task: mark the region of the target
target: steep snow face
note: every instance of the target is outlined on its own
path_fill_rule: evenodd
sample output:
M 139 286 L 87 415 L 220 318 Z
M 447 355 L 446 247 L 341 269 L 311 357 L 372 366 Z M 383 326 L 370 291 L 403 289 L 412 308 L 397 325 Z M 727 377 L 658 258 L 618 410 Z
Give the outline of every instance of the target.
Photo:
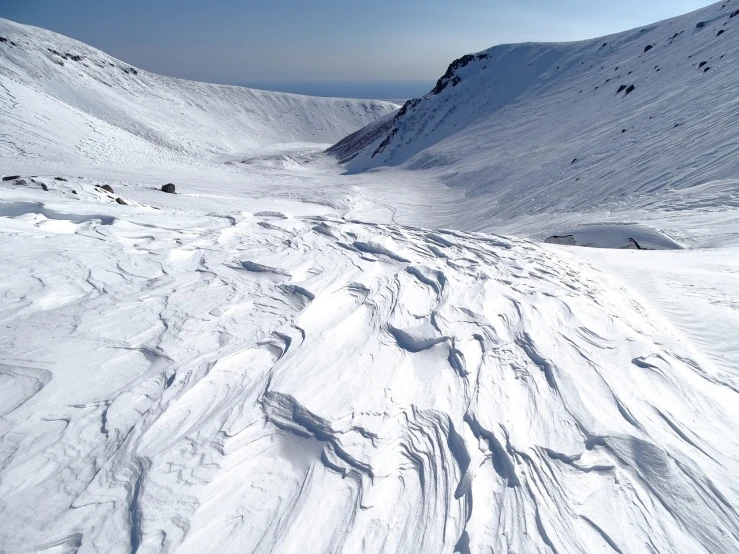
M 6 210 L 0 216 L 1 295 L 0 374 L 0 544 L 5 551 L 124 552 L 461 552 L 662 552 L 735 553 L 739 548 L 735 470 L 739 461 L 739 379 L 734 368 L 698 357 L 681 333 L 668 328 L 621 284 L 569 252 L 497 236 L 353 222 L 331 215 L 298 217 L 272 210 L 223 218 L 114 202 L 91 182 L 40 180 L 49 190 L 0 185 Z M 662 257 L 659 268 L 679 270 L 685 263 Z M 736 249 L 723 253 L 736 267 Z M 702 293 L 704 300 L 717 298 L 714 290 Z
M 478 208 L 485 217 L 508 217 L 557 209 L 593 209 L 606 200 L 624 200 L 635 194 L 649 194 L 671 188 L 685 188 L 718 179 L 735 178 L 739 170 L 739 144 L 737 140 L 739 100 L 739 2 L 731 0 L 671 20 L 605 38 L 565 44 L 527 44 L 498 46 L 457 60 L 429 95 L 408 102 L 398 113 L 391 128 L 368 146 L 340 153 L 352 171 L 400 165 L 408 169 L 424 169 L 472 197 L 481 197 Z
M 0 132 L 3 155 L 31 156 L 49 160 L 89 159 L 106 163 L 159 163 L 163 157 L 170 159 L 177 155 L 200 156 L 238 153 L 246 149 L 277 143 L 304 142 L 331 143 L 396 109 L 395 105 L 388 102 L 318 98 L 194 82 L 160 76 L 133 67 L 86 45 L 58 34 L 0 19 Z

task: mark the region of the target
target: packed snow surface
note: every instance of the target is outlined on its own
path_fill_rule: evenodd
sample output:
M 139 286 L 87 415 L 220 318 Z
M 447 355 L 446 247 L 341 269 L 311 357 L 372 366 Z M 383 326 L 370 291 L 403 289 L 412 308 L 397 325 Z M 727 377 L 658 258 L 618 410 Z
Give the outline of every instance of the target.
M 547 238 L 545 242 L 554 244 L 573 245 L 606 248 L 628 248 L 658 250 L 672 250 L 682 248 L 680 244 L 656 230 L 643 225 L 627 224 L 587 224 L 563 231 L 556 235 Z
M 594 130 L 618 115 L 605 109 L 586 112 L 579 121 L 583 149 L 590 133 L 595 152 L 577 185 L 572 154 L 560 171 L 564 128 L 543 112 L 518 113 L 515 136 L 467 124 L 462 107 L 444 118 L 470 148 L 449 150 L 448 165 L 404 163 L 357 173 L 367 147 L 401 122 L 384 103 L 306 98 L 188 82 L 148 74 L 65 37 L 2 20 L 0 24 L 0 452 L 0 552 L 509 553 L 734 553 L 739 551 L 739 195 L 731 154 L 737 130 L 726 126 L 729 95 L 739 78 L 727 70 L 700 94 L 713 96 L 721 129 L 709 132 L 696 97 L 680 93 L 667 104 L 698 134 L 681 138 L 657 127 L 612 152 Z M 729 2 L 633 33 L 596 41 L 626 60 L 655 28 L 695 45 L 722 27 L 728 57 L 739 7 Z M 504 162 L 491 142 L 486 159 L 480 138 L 538 154 Z M 553 96 L 560 124 L 574 117 L 576 97 Z M 469 172 L 475 169 L 512 187 L 506 197 Z M 416 109 L 463 87 L 452 72 L 441 92 L 422 101 Z M 527 50 L 581 51 L 581 45 L 525 45 Z M 665 186 L 643 187 L 649 172 L 663 172 Z M 419 153 L 431 142 L 421 136 L 401 139 Z M 347 134 L 331 151 L 350 163 L 344 167 L 321 151 Z M 724 154 L 715 159 L 691 157 L 700 149 Z M 551 76 L 553 92 L 570 78 Z M 690 170 L 671 164 L 681 152 Z M 631 159 L 640 150 L 641 180 Z M 639 98 L 639 84 L 624 101 Z M 573 238 L 546 245 L 552 236 Z M 594 80 L 598 67 L 580 77 Z M 391 140 L 385 152 L 401 152 Z M 160 188 L 175 183 L 174 195 Z

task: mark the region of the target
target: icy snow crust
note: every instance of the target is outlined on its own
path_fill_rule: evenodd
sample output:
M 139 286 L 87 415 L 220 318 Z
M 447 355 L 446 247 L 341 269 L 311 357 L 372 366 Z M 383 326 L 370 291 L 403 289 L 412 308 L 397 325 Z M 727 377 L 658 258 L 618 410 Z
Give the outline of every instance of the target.
M 371 120 L 370 142 L 388 130 L 393 106 L 370 102 L 314 99 L 191 83 L 144 73 L 58 34 L 1 21 L 0 31 L 0 161 L 0 245 L 0 552 L 504 553 L 734 553 L 739 551 L 739 372 L 739 195 L 727 157 L 699 183 L 613 197 L 610 180 L 591 181 L 581 194 L 560 186 L 538 189 L 536 203 L 497 203 L 495 194 L 445 186 L 444 167 L 411 172 L 405 166 L 348 174 L 321 150 Z M 739 21 L 715 6 L 680 20 L 710 30 L 712 12 L 730 25 Z M 348 158 L 368 143 L 363 132 L 349 135 L 334 152 Z M 547 237 L 567 234 L 608 249 L 542 244 Z M 553 141 L 539 152 L 554 167 L 561 143 Z M 597 171 L 618 173 L 622 158 L 604 158 Z M 659 250 L 618 249 L 633 236 Z M 718 96 L 735 84 L 728 78 L 705 91 Z M 681 142 L 686 161 L 702 140 Z M 465 85 L 451 75 L 441 95 Z M 176 195 L 159 190 L 168 181 L 176 184 Z M 116 63 L 113 74 L 93 61 Z M 683 116 L 698 117 L 686 103 Z M 472 164 L 483 154 L 469 149 Z

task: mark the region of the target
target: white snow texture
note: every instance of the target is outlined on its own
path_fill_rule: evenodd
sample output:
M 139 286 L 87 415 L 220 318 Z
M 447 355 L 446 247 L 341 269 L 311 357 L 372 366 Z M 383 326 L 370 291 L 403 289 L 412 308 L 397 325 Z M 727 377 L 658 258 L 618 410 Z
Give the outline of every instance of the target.
M 501 46 L 461 59 L 429 95 L 406 104 L 308 97 L 191 82 L 150 74 L 58 34 L 0 19 L 0 474 L 0 553 L 24 552 L 399 553 L 726 553 L 739 552 L 739 195 L 738 184 L 739 2 L 732 0 L 646 28 L 581 43 Z

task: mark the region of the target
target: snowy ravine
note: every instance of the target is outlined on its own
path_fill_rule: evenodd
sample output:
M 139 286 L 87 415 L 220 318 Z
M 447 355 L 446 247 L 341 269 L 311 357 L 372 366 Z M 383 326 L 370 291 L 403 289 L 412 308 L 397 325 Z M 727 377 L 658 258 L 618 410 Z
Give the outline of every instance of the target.
M 575 45 L 503 47 L 517 59 L 552 49 L 576 65 L 553 75 L 558 62 L 544 54 L 543 81 L 499 111 L 475 102 L 500 84 L 473 61 L 460 69 L 464 79 L 395 117 L 392 103 L 312 98 L 170 79 L 144 72 L 61 35 L 0 19 L 0 553 L 113 553 L 572 554 L 733 554 L 739 551 L 739 178 L 735 118 L 739 73 L 729 68 L 739 58 L 734 1 L 606 40 Z M 589 56 L 601 56 L 651 83 L 617 97 L 614 81 L 604 93 L 600 67 L 577 69 Z M 710 70 L 672 81 L 678 91 L 661 105 L 669 115 L 652 116 L 666 89 L 662 78 L 677 75 L 697 44 L 713 57 Z M 358 154 L 347 167 L 322 152 L 329 143 L 367 124 L 331 151 L 343 158 Z M 402 120 L 386 151 L 373 160 L 366 153 Z M 575 83 L 601 88 L 577 95 L 566 93 Z M 621 134 L 623 114 L 642 119 Z M 661 57 L 659 73 L 640 56 Z M 176 183 L 176 194 L 162 192 L 164 183 Z
M 273 211 L 226 218 L 61 198 L 43 208 L 31 202 L 5 203 L 15 217 L 0 219 L 2 275 L 2 395 L 0 494 L 0 543 L 3 551 L 104 552 L 453 552 L 736 552 L 739 547 L 735 469 L 739 460 L 739 379 L 693 360 L 689 351 L 657 325 L 631 294 L 575 255 L 500 236 L 356 223 L 333 216 L 289 217 Z

